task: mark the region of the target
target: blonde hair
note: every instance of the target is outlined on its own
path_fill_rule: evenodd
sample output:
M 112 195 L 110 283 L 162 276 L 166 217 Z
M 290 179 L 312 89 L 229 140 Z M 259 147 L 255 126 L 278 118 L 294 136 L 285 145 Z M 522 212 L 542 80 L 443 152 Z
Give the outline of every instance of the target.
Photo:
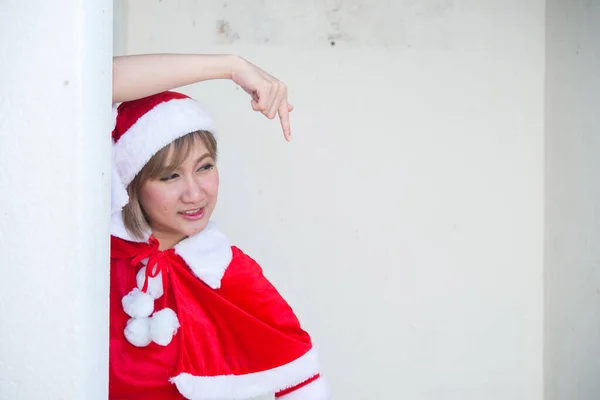
M 196 140 L 201 140 L 207 149 L 212 158 L 216 161 L 217 151 L 217 143 L 213 134 L 210 131 L 200 130 L 188 134 L 177 139 L 157 152 L 145 165 L 128 186 L 127 190 L 129 197 L 129 202 L 123 209 L 122 216 L 124 225 L 128 232 L 134 237 L 140 239 L 144 239 L 144 232 L 149 230 L 150 226 L 150 222 L 139 201 L 139 195 L 142 185 L 147 181 L 151 179 L 156 179 L 173 173 L 184 161 L 188 157 L 192 150 Z

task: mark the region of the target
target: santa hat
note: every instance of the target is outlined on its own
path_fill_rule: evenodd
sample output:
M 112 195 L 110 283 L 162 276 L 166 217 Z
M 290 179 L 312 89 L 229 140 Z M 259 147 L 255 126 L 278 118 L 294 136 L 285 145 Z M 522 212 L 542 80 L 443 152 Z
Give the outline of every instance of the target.
M 160 150 L 175 140 L 192 132 L 200 130 L 205 130 L 214 133 L 214 124 L 207 112 L 198 102 L 181 93 L 167 91 L 137 100 L 125 102 L 114 108 L 115 126 L 112 133 L 113 143 L 112 194 L 111 213 L 118 213 L 129 201 L 126 188 L 149 160 Z

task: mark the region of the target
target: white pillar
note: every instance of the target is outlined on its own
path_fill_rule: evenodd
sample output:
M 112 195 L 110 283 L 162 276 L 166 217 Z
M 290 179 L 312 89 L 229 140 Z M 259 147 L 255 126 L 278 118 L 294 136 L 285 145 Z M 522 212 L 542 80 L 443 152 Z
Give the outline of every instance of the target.
M 107 399 L 109 199 L 111 110 L 112 0 L 107 0 L 3 0 L 0 14 L 0 260 L 0 399 Z
M 548 0 L 546 32 L 547 47 L 546 95 L 546 189 L 545 314 L 545 400 L 583 400 L 600 398 L 600 259 L 600 118 L 599 114 L 600 92 L 600 1 Z

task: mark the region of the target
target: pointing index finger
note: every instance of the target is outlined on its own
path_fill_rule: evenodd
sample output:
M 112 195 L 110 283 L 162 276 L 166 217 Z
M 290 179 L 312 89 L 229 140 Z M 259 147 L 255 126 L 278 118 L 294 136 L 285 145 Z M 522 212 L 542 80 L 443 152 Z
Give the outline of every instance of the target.
M 281 102 L 278 112 L 285 139 L 289 142 L 291 141 L 291 132 L 289 116 L 288 104 L 285 100 Z

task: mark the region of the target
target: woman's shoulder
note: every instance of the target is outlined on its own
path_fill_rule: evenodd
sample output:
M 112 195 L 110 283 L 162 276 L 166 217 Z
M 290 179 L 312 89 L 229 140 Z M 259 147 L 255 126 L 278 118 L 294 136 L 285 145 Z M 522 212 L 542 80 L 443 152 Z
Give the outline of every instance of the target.
M 231 248 L 232 254 L 232 258 L 231 262 L 230 267 L 239 268 L 247 270 L 247 269 L 256 270 L 262 273 L 262 268 L 255 259 L 246 253 L 238 247 L 232 244 Z

